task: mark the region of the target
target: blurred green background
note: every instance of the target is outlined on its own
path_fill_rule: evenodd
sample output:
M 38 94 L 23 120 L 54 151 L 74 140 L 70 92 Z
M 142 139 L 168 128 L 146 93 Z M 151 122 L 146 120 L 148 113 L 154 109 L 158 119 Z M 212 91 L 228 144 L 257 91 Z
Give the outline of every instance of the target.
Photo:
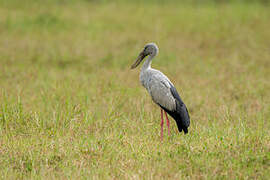
M 1 179 L 66 179 L 71 178 L 102 179 L 267 179 L 270 175 L 270 105 L 270 52 L 270 9 L 268 0 L 225 0 L 143 1 L 94 1 L 80 0 L 76 1 L 1 0 L 0 5 L 0 175 Z M 160 142 L 160 111 L 139 82 L 139 68 L 130 71 L 131 65 L 147 42 L 154 42 L 158 44 L 160 52 L 151 65 L 164 72 L 175 85 L 190 112 L 191 120 L 190 132 L 186 135 L 178 133 L 174 120 L 171 118 L 172 133 L 171 137 L 165 136 L 164 142 Z

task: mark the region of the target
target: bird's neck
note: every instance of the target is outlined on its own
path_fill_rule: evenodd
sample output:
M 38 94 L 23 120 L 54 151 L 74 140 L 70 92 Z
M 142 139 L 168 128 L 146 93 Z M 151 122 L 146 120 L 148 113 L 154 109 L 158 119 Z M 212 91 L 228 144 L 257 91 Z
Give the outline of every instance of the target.
M 144 71 L 151 68 L 152 58 L 153 60 L 154 56 L 149 56 L 145 62 L 144 63 L 142 67 L 141 71 Z

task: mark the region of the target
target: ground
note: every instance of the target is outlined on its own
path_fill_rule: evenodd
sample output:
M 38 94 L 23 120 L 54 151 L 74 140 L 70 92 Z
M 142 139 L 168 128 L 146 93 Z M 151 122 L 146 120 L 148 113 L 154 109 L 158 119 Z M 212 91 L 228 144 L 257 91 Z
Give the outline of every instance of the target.
M 29 0 L 22 2 L 18 0 L 8 1 L 3 0 L 0 5 L 0 152 L 0 178 L 5 179 L 55 179 L 80 178 L 93 179 L 268 179 L 270 175 L 270 94 L 270 52 L 270 10 L 268 5 L 250 3 L 246 4 L 240 3 L 221 4 L 171 3 L 161 2 L 157 3 L 111 2 L 104 3 L 83 1 L 39 1 Z M 191 122 L 188 134 L 178 133 L 175 121 L 171 118 L 172 135 L 168 137 L 166 128 L 164 132 L 164 141 L 160 142 L 160 109 L 152 101 L 146 90 L 139 84 L 139 68 L 130 71 L 131 65 L 147 42 L 154 42 L 158 44 L 160 52 L 151 65 L 162 71 L 171 79 L 190 112 Z

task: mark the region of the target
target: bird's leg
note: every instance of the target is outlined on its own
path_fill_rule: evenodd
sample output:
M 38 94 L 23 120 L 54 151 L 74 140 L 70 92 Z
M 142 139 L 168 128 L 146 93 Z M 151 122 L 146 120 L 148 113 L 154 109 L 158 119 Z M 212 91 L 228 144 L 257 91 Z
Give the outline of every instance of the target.
M 163 110 L 161 108 L 161 142 L 163 139 L 163 126 L 164 122 L 163 117 Z
M 168 129 L 168 136 L 170 136 L 170 122 L 168 118 L 167 113 L 164 111 L 166 118 L 167 125 Z

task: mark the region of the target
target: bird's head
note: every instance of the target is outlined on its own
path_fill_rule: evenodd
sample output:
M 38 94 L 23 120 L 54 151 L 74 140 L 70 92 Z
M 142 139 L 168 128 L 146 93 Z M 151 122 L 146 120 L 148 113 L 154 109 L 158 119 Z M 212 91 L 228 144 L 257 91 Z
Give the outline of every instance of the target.
M 149 43 L 147 44 L 146 44 L 144 48 L 139 55 L 135 62 L 131 67 L 131 69 L 133 69 L 137 67 L 142 61 L 145 57 L 149 55 L 150 56 L 153 58 L 153 57 L 157 55 L 159 51 L 158 46 L 154 43 Z

